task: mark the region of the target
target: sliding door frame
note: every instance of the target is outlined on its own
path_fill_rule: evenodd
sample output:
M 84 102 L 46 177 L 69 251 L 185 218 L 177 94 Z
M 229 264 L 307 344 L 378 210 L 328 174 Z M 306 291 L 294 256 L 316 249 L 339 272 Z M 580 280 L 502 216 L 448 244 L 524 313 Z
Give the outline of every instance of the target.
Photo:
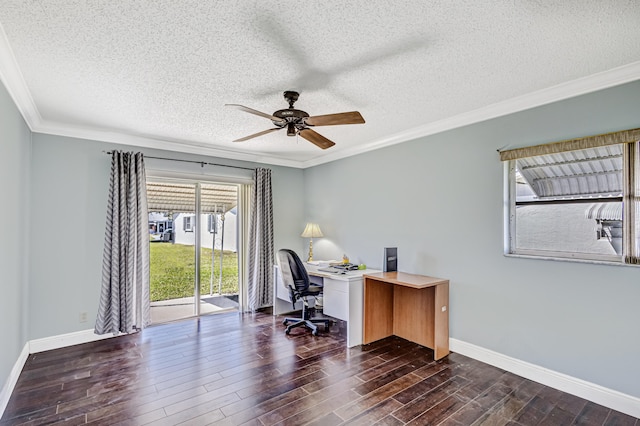
M 237 186 L 237 209 L 238 213 L 237 230 L 239 304 L 238 308 L 239 312 L 246 312 L 248 296 L 247 292 L 248 264 L 247 254 L 248 246 L 248 235 L 251 205 L 251 190 L 254 184 L 253 177 L 236 177 L 212 175 L 201 175 L 156 169 L 147 167 L 146 173 L 147 181 L 152 181 L 169 183 L 192 184 L 196 186 L 196 207 L 195 221 L 196 229 L 200 230 L 201 212 L 200 200 L 201 194 L 201 184 L 213 184 Z M 199 273 L 196 273 L 194 295 L 194 316 L 200 316 L 200 305 L 198 302 L 201 294 Z M 201 244 L 199 230 L 196 234 L 195 253 L 196 271 L 199 271 L 201 258 L 200 254 Z

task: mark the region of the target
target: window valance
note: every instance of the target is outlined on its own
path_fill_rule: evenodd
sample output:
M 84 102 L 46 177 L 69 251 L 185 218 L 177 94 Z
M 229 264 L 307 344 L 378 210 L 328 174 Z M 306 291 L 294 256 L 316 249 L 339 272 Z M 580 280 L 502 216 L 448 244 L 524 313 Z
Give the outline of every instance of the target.
M 583 149 L 599 147 L 623 143 L 632 143 L 640 140 L 640 129 L 633 129 L 586 137 L 573 139 L 550 143 L 520 148 L 502 151 L 500 151 L 500 157 L 501 161 L 515 160 L 521 158 L 552 154 Z

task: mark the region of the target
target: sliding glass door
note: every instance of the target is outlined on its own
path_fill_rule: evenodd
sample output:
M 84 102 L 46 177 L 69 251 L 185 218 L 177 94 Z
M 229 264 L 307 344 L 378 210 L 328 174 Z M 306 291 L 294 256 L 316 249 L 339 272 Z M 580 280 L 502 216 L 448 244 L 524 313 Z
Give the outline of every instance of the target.
M 147 183 L 151 260 L 150 274 L 151 318 L 153 324 L 197 315 L 237 310 L 239 292 L 237 226 L 238 185 L 232 184 L 149 179 Z
M 238 309 L 239 287 L 239 278 L 238 271 L 239 267 L 238 256 L 239 245 L 238 238 L 238 185 L 201 183 L 200 189 L 201 197 L 201 211 L 200 220 L 201 224 L 200 265 L 200 293 L 202 313 L 210 313 Z

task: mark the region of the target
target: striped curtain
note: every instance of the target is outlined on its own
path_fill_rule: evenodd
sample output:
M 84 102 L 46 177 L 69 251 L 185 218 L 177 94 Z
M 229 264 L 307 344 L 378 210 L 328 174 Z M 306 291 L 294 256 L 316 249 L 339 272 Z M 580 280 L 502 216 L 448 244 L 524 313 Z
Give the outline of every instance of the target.
M 627 172 L 624 179 L 623 219 L 625 217 L 624 227 L 629 228 L 623 234 L 623 239 L 624 261 L 629 264 L 640 264 L 640 142 L 626 144 L 624 156 L 624 168 Z
M 254 173 L 254 187 L 251 205 L 251 220 L 249 234 L 248 260 L 249 264 L 247 288 L 248 298 L 248 308 L 252 311 L 263 307 L 272 305 L 273 273 L 274 257 L 273 228 L 272 194 L 271 187 L 271 169 L 257 168 Z
M 149 324 L 150 313 L 149 290 L 149 248 L 148 217 L 146 191 L 146 180 L 143 157 L 141 153 L 113 151 L 112 156 L 110 181 L 103 256 L 102 283 L 98 313 L 94 330 L 96 334 L 114 333 L 127 333 L 144 328 Z

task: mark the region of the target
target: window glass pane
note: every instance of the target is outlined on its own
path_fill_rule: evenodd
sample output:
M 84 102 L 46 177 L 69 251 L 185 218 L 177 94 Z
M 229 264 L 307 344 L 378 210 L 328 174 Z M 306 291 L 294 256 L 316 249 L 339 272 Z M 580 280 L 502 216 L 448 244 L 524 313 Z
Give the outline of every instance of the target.
M 513 241 L 515 252 L 530 251 L 540 251 L 562 253 L 579 258 L 596 258 L 600 256 L 614 256 L 622 254 L 622 208 L 623 168 L 622 145 L 614 145 L 520 159 L 516 160 L 515 180 L 516 184 L 515 217 L 515 237 Z
M 593 208 L 593 204 L 577 203 L 564 203 L 560 204 L 531 204 L 516 206 L 516 250 L 538 250 L 582 254 L 612 255 L 621 254 L 622 242 L 622 221 L 591 218 L 587 215 L 588 210 Z M 615 210 L 614 206 L 618 206 L 621 213 L 621 202 L 616 203 L 607 203 Z M 601 203 L 593 203 L 597 206 Z
M 149 220 L 154 219 L 157 226 L 157 234 L 153 235 L 153 242 L 150 247 L 149 286 L 151 319 L 152 323 L 160 323 L 193 316 L 195 309 L 194 301 L 195 291 L 195 268 L 194 233 L 187 230 L 193 223 L 193 212 L 195 208 L 195 186 L 191 184 L 168 183 L 147 181 L 147 193 L 149 209 Z
M 526 158 L 516 160 L 517 178 L 518 186 L 527 185 L 526 190 L 519 187 L 517 201 L 532 200 L 578 199 L 598 197 L 622 197 L 623 184 L 622 175 L 623 162 L 622 145 L 608 146 Z

